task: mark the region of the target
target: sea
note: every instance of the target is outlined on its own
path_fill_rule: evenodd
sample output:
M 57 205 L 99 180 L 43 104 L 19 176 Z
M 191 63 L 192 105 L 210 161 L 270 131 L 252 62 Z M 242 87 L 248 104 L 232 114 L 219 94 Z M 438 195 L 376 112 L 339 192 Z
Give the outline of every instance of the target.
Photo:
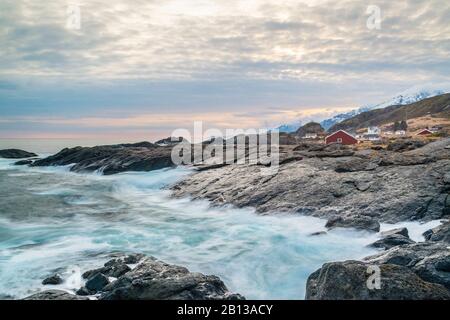
M 40 167 L 14 166 L 15 160 L 0 159 L 0 299 L 20 299 L 45 289 L 59 289 L 73 292 L 83 285 L 82 272 L 100 266 L 116 253 L 144 253 L 169 263 L 185 266 L 192 271 L 219 276 L 230 290 L 241 294 L 250 299 L 304 299 L 307 277 L 326 262 L 362 258 L 379 251 L 367 246 L 379 238 L 379 234 L 346 229 L 336 229 L 319 236 L 310 236 L 314 232 L 325 231 L 326 220 L 296 214 L 274 213 L 270 215 L 258 215 L 253 208 L 213 207 L 206 200 L 178 199 L 171 197 L 170 186 L 193 172 L 187 168 L 166 169 L 148 172 L 130 172 L 107 176 L 96 173 L 83 174 L 70 172 L 70 167 Z M 12 140 L 0 140 L 0 149 L 13 147 L 35 152 L 43 158 L 65 147 L 113 143 L 108 141 L 40 140 Z M 407 225 L 412 239 L 423 242 L 422 232 L 437 225 L 439 221 L 424 223 L 408 222 L 394 225 L 382 224 L 382 230 Z M 59 273 L 65 281 L 59 285 L 43 286 L 41 280 L 54 273 Z

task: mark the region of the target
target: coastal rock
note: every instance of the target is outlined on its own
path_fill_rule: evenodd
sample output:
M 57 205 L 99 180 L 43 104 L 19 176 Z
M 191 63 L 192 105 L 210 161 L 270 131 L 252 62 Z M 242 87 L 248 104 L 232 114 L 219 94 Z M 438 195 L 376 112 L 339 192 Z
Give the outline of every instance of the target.
M 423 234 L 426 240 L 431 241 L 440 241 L 448 243 L 450 243 L 450 221 L 447 221 L 447 222 L 427 231 Z
M 330 229 L 338 227 L 347 228 L 353 228 L 373 231 L 377 233 L 380 229 L 380 225 L 379 222 L 372 218 L 364 216 L 356 216 L 351 218 L 341 217 L 334 217 L 329 219 L 326 224 L 325 227 Z
M 105 263 L 104 267 L 92 270 L 87 271 L 81 276 L 86 279 L 90 278 L 96 275 L 97 274 L 102 274 L 108 277 L 113 277 L 117 278 L 121 276 L 127 272 L 131 270 L 131 269 L 123 260 L 119 259 L 114 259 Z
M 424 242 L 394 247 L 382 253 L 371 256 L 364 259 L 367 263 L 376 264 L 393 264 L 406 267 L 426 281 L 440 284 L 450 289 L 450 253 L 447 243 L 428 241 Z
M 372 273 L 369 268 L 368 264 L 362 262 L 349 260 L 351 261 L 326 263 L 318 270 L 309 276 L 307 281 L 306 296 L 306 300 L 435 300 L 450 299 L 450 293 L 445 287 L 439 284 L 427 282 L 422 279 L 409 269 L 401 266 L 390 264 L 384 264 L 379 266 L 380 270 L 380 289 L 369 289 L 368 283 L 369 277 Z
M 104 275 L 100 273 L 97 273 L 91 277 L 87 280 L 85 285 L 86 289 L 93 292 L 97 292 L 102 290 L 105 286 L 109 284 L 109 282 L 108 278 Z
M 391 234 L 386 236 L 381 239 L 374 242 L 374 243 L 370 244 L 371 247 L 389 249 L 396 246 L 415 243 L 415 242 L 408 237 L 405 236 L 400 234 Z
M 25 298 L 23 299 L 26 300 L 88 300 L 88 298 L 75 295 L 67 293 L 67 292 L 60 290 L 47 290 L 32 295 Z
M 42 281 L 42 284 L 45 285 L 57 285 L 63 283 L 63 280 L 60 275 L 56 274 L 53 274 Z
M 402 139 L 398 139 L 394 141 L 389 143 L 386 149 L 390 151 L 402 152 L 405 151 L 413 150 L 421 147 L 425 145 L 426 143 L 427 142 L 420 140 Z
M 24 158 L 35 157 L 38 155 L 34 153 L 33 153 L 18 149 L 2 149 L 4 150 L 0 150 L 0 156 L 1 158 L 16 159 Z
M 403 227 L 399 228 L 397 228 L 381 232 L 381 236 L 384 237 L 386 237 L 392 235 L 402 235 L 406 237 L 409 237 L 409 233 L 407 228 Z
M 344 161 L 339 161 L 335 167 L 335 171 L 339 173 L 347 172 L 366 171 L 370 171 L 375 170 L 378 166 L 377 164 L 367 160 L 363 160 L 358 158 L 351 158 L 351 159 Z
M 208 276 L 198 273 L 193 273 L 183 267 L 168 264 L 151 257 L 142 259 L 137 266 L 104 288 L 100 298 L 104 300 L 138 300 L 183 299 L 198 300 L 221 299 L 244 299 L 238 294 L 234 294 L 230 293 L 222 281 L 217 276 Z
M 76 294 L 80 296 L 86 296 L 93 295 L 97 292 L 96 291 L 92 291 L 86 288 L 86 287 L 82 287 L 76 291 Z
M 16 162 L 13 164 L 19 166 L 24 165 L 29 165 L 33 163 L 35 161 L 33 160 L 21 160 Z
M 174 165 L 171 159 L 171 147 L 158 146 L 147 142 L 142 143 L 113 145 L 104 146 L 67 148 L 54 155 L 33 162 L 31 166 L 60 166 L 73 165 L 70 170 L 76 172 L 86 172 L 99 171 L 106 175 L 127 171 L 151 171 L 173 166 Z
M 252 206 L 258 213 L 285 212 L 294 212 L 328 219 L 334 216 L 357 217 L 363 215 L 381 222 L 392 223 L 415 220 L 429 221 L 443 218 L 450 213 L 450 198 L 447 191 L 448 185 L 443 183 L 445 177 L 450 171 L 450 150 L 444 148 L 450 144 L 450 138 L 445 138 L 411 151 L 406 151 L 401 154 L 411 159 L 427 157 L 427 164 L 418 164 L 424 161 L 414 160 L 408 165 L 379 165 L 382 159 L 389 159 L 396 152 L 386 151 L 378 152 L 371 150 L 365 153 L 358 151 L 354 156 L 341 158 L 324 157 L 319 160 L 315 157 L 308 157 L 312 153 L 341 147 L 309 143 L 303 143 L 291 149 L 285 146 L 286 153 L 290 152 L 294 155 L 303 155 L 303 160 L 282 165 L 270 175 L 264 175 L 261 166 L 248 164 L 244 165 L 233 164 L 211 170 L 196 172 L 173 186 L 172 191 L 174 197 L 190 197 L 194 199 L 206 199 L 211 201 L 212 205 L 221 205 L 219 198 L 227 199 L 226 204 L 241 207 Z M 347 169 L 335 171 L 343 163 L 347 165 Z M 359 167 L 358 161 L 364 164 Z

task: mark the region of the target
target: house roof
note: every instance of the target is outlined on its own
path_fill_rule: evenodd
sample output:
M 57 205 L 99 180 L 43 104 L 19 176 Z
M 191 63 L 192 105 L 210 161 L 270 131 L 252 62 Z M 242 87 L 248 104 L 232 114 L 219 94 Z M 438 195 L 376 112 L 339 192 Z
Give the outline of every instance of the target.
M 416 134 L 420 134 L 426 132 L 431 133 L 433 132 L 428 129 L 423 129 L 421 130 Z
M 357 140 L 353 135 L 344 130 L 340 130 L 336 131 L 333 133 L 325 137 L 325 139 L 327 139 L 332 136 L 340 132 L 344 132 L 343 133 L 348 135 L 355 139 L 356 140 Z

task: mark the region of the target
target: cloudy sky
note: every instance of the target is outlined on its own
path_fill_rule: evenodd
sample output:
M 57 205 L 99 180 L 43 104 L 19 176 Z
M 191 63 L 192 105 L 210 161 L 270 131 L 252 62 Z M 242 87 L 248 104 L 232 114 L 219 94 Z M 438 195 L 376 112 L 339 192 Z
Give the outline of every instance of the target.
M 369 1 L 353 0 L 332 1 L 324 0 L 98 0 L 71 1 L 1 0 L 0 8 L 0 138 L 127 138 L 131 140 L 152 139 L 168 136 L 174 128 L 191 128 L 193 120 L 204 120 L 207 126 L 221 128 L 267 127 L 295 120 L 323 119 L 331 115 L 366 104 L 380 102 L 410 87 L 424 83 L 449 81 L 450 71 L 450 2 L 446 0 Z M 370 4 L 380 8 L 381 18 L 379 29 L 374 22 L 374 11 L 367 11 Z M 78 29 L 77 10 L 81 12 Z

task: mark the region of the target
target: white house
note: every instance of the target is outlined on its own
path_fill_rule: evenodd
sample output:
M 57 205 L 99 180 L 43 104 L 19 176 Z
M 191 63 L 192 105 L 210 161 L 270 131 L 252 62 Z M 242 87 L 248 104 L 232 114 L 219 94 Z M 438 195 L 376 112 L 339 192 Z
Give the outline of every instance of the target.
M 406 135 L 406 131 L 404 130 L 397 130 L 396 132 L 395 130 L 395 135 L 403 136 Z
M 367 132 L 368 135 L 374 135 L 372 134 L 378 135 L 382 132 L 381 131 L 379 127 L 375 126 L 370 126 L 372 127 L 368 127 Z
M 303 139 L 316 139 L 318 137 L 317 133 L 306 133 L 303 137 Z

